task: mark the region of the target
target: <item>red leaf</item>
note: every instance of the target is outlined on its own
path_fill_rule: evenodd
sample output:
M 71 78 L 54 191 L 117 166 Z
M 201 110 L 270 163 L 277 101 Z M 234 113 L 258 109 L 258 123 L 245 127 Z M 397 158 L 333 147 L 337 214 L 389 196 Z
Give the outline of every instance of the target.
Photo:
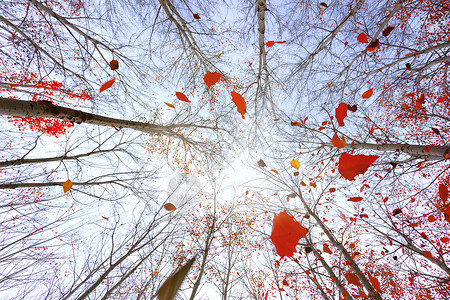
M 109 65 L 111 69 L 111 70 L 115 70 L 119 68 L 119 62 L 116 60 L 111 60 L 109 64 Z
M 395 26 L 389 26 L 387 27 L 383 30 L 382 35 L 386 37 L 387 36 L 394 30 Z
M 331 138 L 331 142 L 335 147 L 340 148 L 344 148 L 345 146 L 346 145 L 344 136 L 342 136 L 342 140 L 340 139 L 339 138 L 337 134 L 335 133 L 332 139 Z
M 444 211 L 445 220 L 450 223 L 450 206 L 448 206 Z
M 370 89 L 366 91 L 362 94 L 362 98 L 366 98 L 364 99 L 370 98 L 373 94 L 373 88 Z
M 109 88 L 114 84 L 115 80 L 115 78 L 112 79 L 106 82 L 101 86 L 100 91 L 101 92 Z
M 197 20 L 201 19 L 200 15 L 198 14 L 193 14 L 194 19 L 198 19 Z
M 110 220 L 106 217 L 102 216 L 102 218 L 106 219 L 104 220 Z
M 204 75 L 204 81 L 207 86 L 210 87 L 215 84 L 220 80 L 221 76 L 221 74 L 217 72 L 209 72 Z
M 428 145 L 424 147 L 424 151 L 426 152 L 430 152 L 431 148 L 430 150 L 430 145 L 429 147 Z
M 432 253 L 429 251 L 423 251 L 423 255 L 427 258 L 432 258 Z
M 356 274 L 355 274 L 351 272 L 348 272 L 344 274 L 345 278 L 346 278 L 347 282 L 353 284 L 357 286 L 361 286 L 361 283 L 359 279 Z
M 291 120 L 291 126 L 298 126 L 301 124 L 298 122 L 292 122 Z
M 274 216 L 273 223 L 273 227 L 271 237 L 272 242 L 275 246 L 277 254 L 282 257 L 288 256 L 292 257 L 292 256 L 296 250 L 296 246 L 301 238 L 305 237 L 308 232 L 308 229 L 304 228 L 299 222 L 295 221 L 294 217 L 290 215 L 284 210 L 277 215 Z
M 175 93 L 177 98 L 182 101 L 190 103 L 191 102 L 187 97 L 187 96 L 180 92 L 177 92 Z
M 448 198 L 448 187 L 445 185 L 441 183 L 439 186 L 439 196 L 443 203 L 445 204 Z
M 272 47 L 275 43 L 274 41 L 269 41 L 267 42 L 266 43 L 267 48 L 268 47 Z
M 287 280 L 285 278 L 282 283 L 284 284 L 282 285 L 288 286 L 289 284 Z
M 448 243 L 450 240 L 450 238 L 446 237 L 442 237 L 441 236 L 440 241 L 444 243 Z
M 245 119 L 244 115 L 246 112 L 246 103 L 243 97 L 238 93 L 234 91 L 231 92 L 232 100 L 235 104 L 237 108 L 238 113 L 240 113 L 241 114 L 243 119 Z
M 274 43 L 282 44 L 286 43 L 286 41 L 277 41 Z
M 332 252 L 328 245 L 329 244 L 324 244 L 323 247 L 323 251 L 329 254 L 332 254 Z
M 338 122 L 339 126 L 343 126 L 345 125 L 343 121 L 346 116 L 347 116 L 347 112 L 348 108 L 347 104 L 343 103 L 340 103 L 338 107 L 335 110 L 335 115 Z
M 446 99 L 448 97 L 444 96 L 441 96 L 437 98 L 437 103 L 443 103 Z
M 429 215 L 428 217 L 428 221 L 431 222 L 435 222 L 437 220 L 435 216 L 433 215 Z
M 175 204 L 174 206 L 172 203 L 166 203 L 164 206 L 164 208 L 168 211 L 172 211 L 176 210 Z
M 402 210 L 399 208 L 395 209 L 394 208 L 392 215 L 395 216 L 402 213 Z
M 350 197 L 352 198 L 347 199 L 347 201 L 355 202 L 359 202 L 364 198 L 360 197 Z
M 329 6 L 324 2 L 321 2 L 320 5 L 326 8 Z
M 348 108 L 348 110 L 352 112 L 356 112 L 357 110 L 357 104 L 353 105 L 354 106 L 350 105 L 347 104 Z
M 342 153 L 339 159 L 339 165 L 338 170 L 341 175 L 345 178 L 350 181 L 354 180 L 356 176 L 360 174 L 364 174 L 368 169 L 380 156 L 366 155 L 351 155 L 347 153 Z
M 368 274 L 369 279 L 373 287 L 377 292 L 381 294 L 382 293 L 379 281 L 378 280 L 378 279 L 370 274 Z
M 359 34 L 357 38 L 357 40 L 361 43 L 368 43 L 367 35 L 363 32 L 364 33 Z
M 380 49 L 380 44 L 377 38 L 376 40 L 371 42 L 366 48 L 366 51 L 374 51 L 376 49 Z

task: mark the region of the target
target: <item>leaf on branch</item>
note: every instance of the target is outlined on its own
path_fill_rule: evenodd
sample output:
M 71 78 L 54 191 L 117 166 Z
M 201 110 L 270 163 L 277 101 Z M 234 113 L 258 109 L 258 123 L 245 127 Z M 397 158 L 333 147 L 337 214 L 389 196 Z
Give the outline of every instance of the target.
M 296 159 L 292 159 L 290 163 L 292 167 L 298 170 L 299 170 L 300 166 L 300 164 L 298 160 Z
M 266 166 L 265 162 L 261 159 L 256 163 L 261 167 L 266 167 Z
M 298 122 L 292 122 L 291 120 L 291 126 L 300 126 L 300 123 Z
M 342 103 L 342 101 L 337 108 L 335 110 L 335 116 L 338 122 L 339 126 L 343 126 L 345 125 L 343 121 L 346 118 L 347 114 L 348 107 L 346 103 Z
M 301 238 L 305 237 L 308 232 L 308 229 L 304 228 L 299 222 L 295 220 L 293 216 L 289 215 L 286 211 L 282 211 L 277 215 L 274 216 L 272 233 L 270 238 L 275 246 L 277 254 L 281 256 L 282 258 L 286 256 L 292 257 L 292 256 L 296 250 L 296 246 Z
M 380 156 L 374 155 L 376 156 L 371 155 L 367 156 L 368 155 L 353 155 L 346 153 L 342 153 L 339 159 L 339 165 L 338 170 L 341 175 L 348 180 L 353 181 L 357 175 L 365 173 L 368 169 Z
M 166 105 L 172 108 L 176 108 L 175 107 L 174 105 L 170 103 L 164 102 Z
M 370 98 L 373 94 L 373 88 L 370 89 L 366 91 L 362 94 L 362 98 L 366 99 Z
M 170 203 L 166 203 L 164 206 L 164 208 L 168 211 L 172 211 L 176 210 L 176 208 L 174 204 Z
M 332 252 L 328 245 L 329 244 L 324 243 L 326 244 L 323 244 L 323 251 L 329 254 L 332 254 Z
M 267 48 L 268 47 L 272 47 L 275 43 L 274 41 L 269 41 L 267 42 L 266 43 Z
M 444 205 L 447 201 L 448 197 L 448 187 L 445 185 L 441 183 L 439 185 L 439 196 L 443 203 Z
M 348 272 L 344 274 L 344 275 L 348 283 L 353 284 L 357 286 L 361 286 L 361 283 L 357 275 L 351 272 Z
M 383 30 L 382 35 L 386 37 L 387 36 L 394 30 L 395 26 L 389 26 L 387 27 Z
M 191 103 L 191 102 L 187 97 L 186 95 L 180 92 L 177 92 L 175 93 L 177 98 L 182 101 L 186 102 Z
M 395 216 L 402 213 L 402 210 L 399 208 L 395 209 L 394 208 L 392 215 Z
M 112 71 L 113 70 L 117 70 L 119 67 L 119 62 L 116 60 L 111 60 L 109 64 L 109 65 Z
M 72 189 L 73 185 L 72 181 L 69 179 L 70 180 L 66 180 L 63 184 L 63 189 L 64 193 L 66 193 Z
M 348 110 L 352 112 L 356 112 L 357 110 L 357 104 L 353 105 L 348 105 L 347 103 L 348 109 Z
M 205 84 L 209 87 L 216 84 L 220 79 L 221 78 L 221 74 L 217 72 L 209 72 L 205 74 L 203 79 L 204 79 Z
M 106 82 L 101 86 L 100 91 L 101 92 L 102 92 L 107 89 L 111 87 L 114 83 L 115 82 L 115 78 L 112 79 Z
M 241 114 L 243 119 L 245 119 L 244 115 L 246 112 L 246 103 L 244 98 L 238 93 L 234 91 L 231 91 L 232 100 L 235 104 L 237 108 L 238 113 L 240 113 Z
M 201 18 L 199 14 L 193 14 L 194 19 L 200 20 Z
M 354 202 L 358 202 L 362 201 L 363 198 L 361 197 L 352 197 L 348 199 L 347 200 L 347 201 Z
M 342 136 L 342 140 L 340 139 L 339 138 L 337 134 L 335 133 L 332 139 L 331 138 L 331 143 L 336 147 L 340 149 L 340 148 L 344 148 L 346 144 L 345 142 L 345 138 L 346 137 Z
M 193 264 L 195 260 L 195 257 L 190 260 L 183 266 L 179 268 L 176 272 L 165 281 L 159 289 L 157 293 L 159 300 L 172 300 L 174 299 L 184 280 Z
M 102 216 L 103 219 L 108 220 L 109 220 L 109 218 Z
M 378 39 L 375 39 L 377 40 L 371 42 L 366 48 L 366 51 L 374 51 L 376 49 L 380 49 L 380 44 Z
M 369 43 L 368 40 L 367 36 L 363 31 L 362 33 L 358 35 L 357 40 L 361 43 Z
M 371 283 L 371 284 L 376 291 L 381 294 L 382 292 L 380 285 L 380 284 L 377 278 L 373 276 L 369 273 L 368 276 Z

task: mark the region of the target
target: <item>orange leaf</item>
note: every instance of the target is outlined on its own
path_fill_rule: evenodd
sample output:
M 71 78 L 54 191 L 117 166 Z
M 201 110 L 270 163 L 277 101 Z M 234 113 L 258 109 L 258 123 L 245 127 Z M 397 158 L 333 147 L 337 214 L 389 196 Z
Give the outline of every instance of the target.
M 102 218 L 106 219 L 104 220 L 110 220 L 106 217 L 102 216 Z
M 115 70 L 119 68 L 119 62 L 116 60 L 111 60 L 109 64 L 109 65 L 111 69 L 111 70 Z
M 274 169 L 272 169 L 270 170 L 276 174 L 278 174 L 278 171 Z
M 270 238 L 275 246 L 277 254 L 281 256 L 282 258 L 286 256 L 292 257 L 296 249 L 298 242 L 301 238 L 305 237 L 308 232 L 308 229 L 304 228 L 299 222 L 295 220 L 293 216 L 289 215 L 286 211 L 284 211 L 274 216 L 272 233 Z
M 166 105 L 172 108 L 175 108 L 175 106 L 169 103 L 165 102 L 164 102 Z
M 175 204 L 174 206 L 172 203 L 166 203 L 164 206 L 164 208 L 168 211 L 172 211 L 176 210 Z
M 348 107 L 346 103 L 340 103 L 338 107 L 335 110 L 335 115 L 338 122 L 339 126 L 343 126 L 345 125 L 343 121 L 347 114 Z
M 378 293 L 382 293 L 379 281 L 378 280 L 378 279 L 370 274 L 368 274 L 369 279 L 373 287 Z
M 443 203 L 445 204 L 448 198 L 448 190 L 447 186 L 441 183 L 439 186 L 439 196 Z
M 292 122 L 291 120 L 291 126 L 300 126 L 300 123 L 298 122 Z
M 266 42 L 266 44 L 267 47 L 272 47 L 273 46 L 275 42 L 273 41 L 270 41 Z
M 368 169 L 380 156 L 364 155 L 353 155 L 346 153 L 342 153 L 339 159 L 339 165 L 338 170 L 341 175 L 348 180 L 353 181 L 357 175 L 365 173 Z
M 112 79 L 106 82 L 101 86 L 100 91 L 101 92 L 109 88 L 114 84 L 115 80 L 115 78 Z
M 361 283 L 359 279 L 356 274 L 355 274 L 351 272 L 348 272 L 344 274 L 345 278 L 346 278 L 347 282 L 353 284 L 357 286 L 361 286 Z
M 63 189 L 64 193 L 66 193 L 72 189 L 73 184 L 71 180 L 66 180 L 63 184 Z
M 329 244 L 323 244 L 323 251 L 329 254 L 332 254 L 332 252 L 328 245 Z
M 364 33 L 359 34 L 357 38 L 357 40 L 361 43 L 368 43 L 367 35 L 363 32 Z
M 366 98 L 364 99 L 370 98 L 373 94 L 373 88 L 370 89 L 366 91 L 362 94 L 362 98 Z
M 177 92 L 175 93 L 177 98 L 182 101 L 190 103 L 191 102 L 187 97 L 186 95 L 180 92 Z
M 243 97 L 238 93 L 234 91 L 231 92 L 232 100 L 235 104 L 237 108 L 238 113 L 240 113 L 241 114 L 243 119 L 245 119 L 244 115 L 246 112 L 246 103 Z
M 359 202 L 364 198 L 360 197 L 350 197 L 352 198 L 347 199 L 347 201 L 355 202 Z
M 220 80 L 221 76 L 221 74 L 217 72 L 210 72 L 206 73 L 203 79 L 204 79 L 205 84 L 209 87 L 210 87 L 215 84 Z
M 337 134 L 335 133 L 332 139 L 331 138 L 331 142 L 335 147 L 340 148 L 344 148 L 346 144 L 345 142 L 345 138 L 346 137 L 342 136 L 342 140 L 340 139 L 339 138 Z

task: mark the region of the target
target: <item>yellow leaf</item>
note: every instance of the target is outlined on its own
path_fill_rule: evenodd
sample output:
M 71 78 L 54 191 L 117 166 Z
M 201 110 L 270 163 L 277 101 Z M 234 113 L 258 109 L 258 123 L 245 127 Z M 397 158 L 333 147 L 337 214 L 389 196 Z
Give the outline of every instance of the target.
M 300 164 L 298 160 L 294 159 L 292 159 L 292 161 L 290 163 L 292 167 L 298 170 L 300 166 Z
M 64 182 L 63 185 L 63 189 L 64 193 L 66 193 L 72 189 L 73 183 L 72 184 L 71 180 L 68 180 Z
M 271 169 L 271 171 L 277 174 L 278 174 L 278 171 L 274 169 Z

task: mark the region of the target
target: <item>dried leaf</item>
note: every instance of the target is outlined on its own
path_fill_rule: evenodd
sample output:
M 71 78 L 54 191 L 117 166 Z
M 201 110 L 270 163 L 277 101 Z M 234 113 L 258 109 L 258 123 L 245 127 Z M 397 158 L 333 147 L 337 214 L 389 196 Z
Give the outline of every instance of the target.
M 300 166 L 300 164 L 298 160 L 296 159 L 292 159 L 290 163 L 292 167 L 298 170 L 299 170 Z
M 289 198 L 294 198 L 298 195 L 296 193 L 292 193 L 286 196 Z
M 164 208 L 168 211 L 172 211 L 176 210 L 176 208 L 174 204 L 170 203 L 166 203 L 164 206 Z
M 276 41 L 275 43 L 279 44 L 283 44 L 287 42 L 285 41 Z
M 195 260 L 195 257 L 190 260 L 183 266 L 179 268 L 176 272 L 165 281 L 159 289 L 157 293 L 159 300 L 172 300 L 174 299 L 184 280 L 193 264 Z
M 186 95 L 180 92 L 177 92 L 175 93 L 177 98 L 182 101 L 190 103 L 191 102 L 187 97 Z
M 347 282 L 353 284 L 357 286 L 361 286 L 361 283 L 359 279 L 356 274 L 351 272 L 348 272 L 344 274 L 345 278 L 346 278 Z
M 341 175 L 348 180 L 353 181 L 357 175 L 365 173 L 368 169 L 380 156 L 366 155 L 353 155 L 346 153 L 342 153 L 339 159 L 339 165 L 338 170 Z
M 395 209 L 394 208 L 392 215 L 395 216 L 402 213 L 402 210 L 399 208 Z
M 387 27 L 383 30 L 382 35 L 386 37 L 387 36 L 394 30 L 395 26 L 389 26 Z
M 346 105 L 348 106 L 348 110 L 352 112 L 356 112 L 357 110 L 357 104 L 353 105 Z
M 266 167 L 266 166 L 265 162 L 261 159 L 256 163 L 261 167 Z
M 380 49 L 380 44 L 378 39 L 375 39 L 377 40 L 371 42 L 366 48 L 366 51 L 374 51 L 376 49 Z
M 205 74 L 203 79 L 204 79 L 205 84 L 209 87 L 210 87 L 215 84 L 220 80 L 221 76 L 221 74 L 217 72 L 209 72 Z
M 119 62 L 116 60 L 111 60 L 109 64 L 109 65 L 111 69 L 111 70 L 115 70 L 119 68 Z
M 193 14 L 194 19 L 198 19 L 197 20 L 201 19 L 200 15 L 198 14 Z
M 100 91 L 101 92 L 109 88 L 114 84 L 115 80 L 115 78 L 112 79 L 106 82 L 101 86 Z
M 72 181 L 70 180 L 66 180 L 63 184 L 63 189 L 64 193 L 66 193 L 72 189 L 73 185 Z
M 324 2 L 321 2 L 320 5 L 326 8 L 329 6 Z
M 328 245 L 329 244 L 324 243 L 326 244 L 323 244 L 323 251 L 329 254 L 332 254 L 332 252 Z

